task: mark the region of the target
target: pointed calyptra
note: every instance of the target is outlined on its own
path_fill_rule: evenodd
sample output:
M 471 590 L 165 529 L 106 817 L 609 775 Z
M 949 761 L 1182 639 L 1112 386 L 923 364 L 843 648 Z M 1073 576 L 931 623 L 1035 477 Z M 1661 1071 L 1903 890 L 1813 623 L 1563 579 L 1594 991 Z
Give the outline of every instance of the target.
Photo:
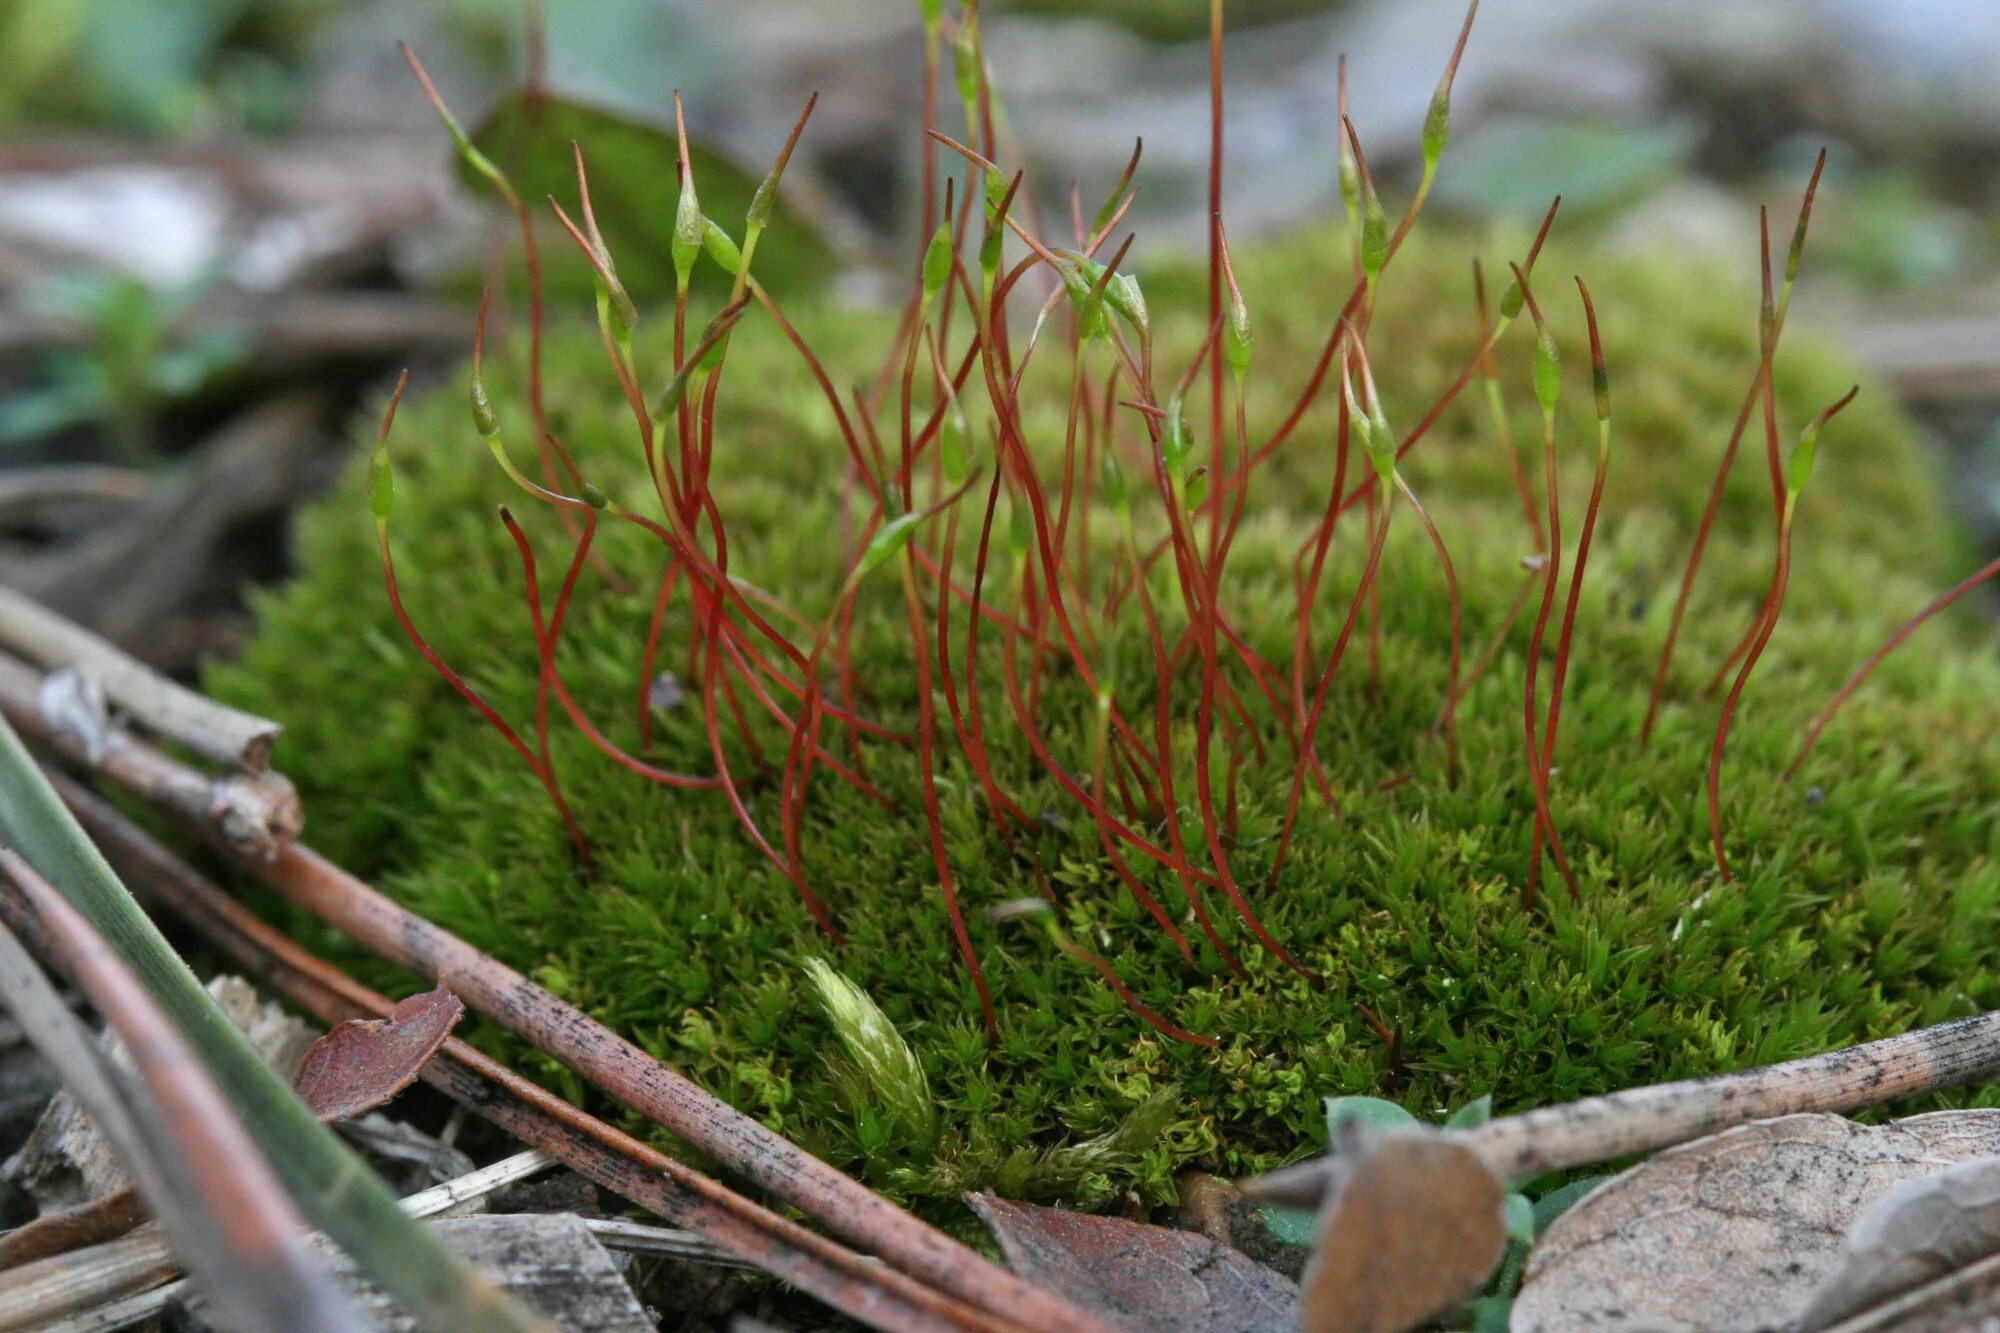
M 705 220 L 701 214 L 691 164 L 684 161 L 673 236 L 670 249 L 678 287 L 684 291 L 688 284 L 694 265 L 703 249 Z
M 1142 338 L 1149 336 L 1150 327 L 1149 309 L 1136 275 L 1115 272 L 1107 280 L 1103 264 L 1084 256 L 1070 254 L 1090 287 L 1099 290 L 1104 303 L 1126 320 Z

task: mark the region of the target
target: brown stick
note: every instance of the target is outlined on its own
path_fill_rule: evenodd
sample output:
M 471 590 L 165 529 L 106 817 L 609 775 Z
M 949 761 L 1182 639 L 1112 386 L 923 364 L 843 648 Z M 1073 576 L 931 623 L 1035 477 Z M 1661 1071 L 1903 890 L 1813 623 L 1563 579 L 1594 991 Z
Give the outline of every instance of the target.
M 772 1213 L 688 1166 L 575 1108 L 455 1038 L 425 1065 L 422 1078 L 511 1133 L 641 1207 L 695 1230 L 741 1259 L 798 1287 L 853 1318 L 889 1330 L 1011 1330 L 1034 1325 L 979 1310 Z M 303 949 L 191 870 L 100 799 L 69 778 L 51 775 L 58 790 L 131 888 L 158 901 L 269 987 L 326 1022 L 386 1015 L 394 1004 Z M 1096 1327 L 1073 1321 L 1064 1327 Z
M 1907 1096 L 1975 1082 L 2000 1074 L 2000 1012 L 1991 1012 L 1824 1054 L 1742 1072 L 1643 1087 L 1494 1120 L 1474 1129 L 1447 1132 L 1473 1149 L 1502 1179 L 1519 1179 L 1666 1148 L 1753 1121 L 1788 1114 L 1852 1111 Z M 1328 1156 L 1290 1166 L 1245 1184 L 1247 1192 L 1270 1201 L 1315 1207 L 1339 1171 L 1338 1158 Z

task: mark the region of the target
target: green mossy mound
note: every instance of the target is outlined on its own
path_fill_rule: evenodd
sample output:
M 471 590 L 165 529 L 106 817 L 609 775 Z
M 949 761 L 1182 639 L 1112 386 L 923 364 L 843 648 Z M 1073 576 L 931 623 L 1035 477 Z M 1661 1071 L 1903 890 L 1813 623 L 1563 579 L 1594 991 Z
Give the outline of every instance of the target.
M 1612 473 L 1580 616 L 1552 803 L 1584 891 L 1521 907 L 1533 804 L 1521 751 L 1525 620 L 1461 709 L 1464 778 L 1454 787 L 1422 738 L 1446 687 L 1447 610 L 1439 568 L 1405 509 L 1385 558 L 1379 700 L 1358 650 L 1339 675 L 1320 743 L 1346 817 L 1308 801 L 1293 855 L 1275 889 L 1262 889 L 1291 771 L 1283 759 L 1245 771 L 1236 869 L 1274 933 L 1327 979 L 1316 989 L 1258 948 L 1215 895 L 1217 919 L 1254 975 L 1240 982 L 1205 948 L 1196 975 L 1108 871 L 1088 818 L 1036 769 L 1006 711 L 992 637 L 981 648 L 997 767 L 1017 802 L 1053 813 L 1036 849 L 1065 903 L 1065 925 L 1164 1016 L 1222 1041 L 1218 1051 L 1165 1041 L 1030 922 L 989 923 L 986 908 L 1037 892 L 1032 870 L 994 837 L 972 773 L 952 746 L 943 769 L 944 829 L 1003 1032 L 990 1050 L 934 883 L 913 753 L 873 743 L 867 771 L 900 805 L 889 817 L 821 770 L 810 805 L 807 871 L 850 937 L 837 953 L 739 830 L 721 797 L 646 787 L 558 728 L 558 766 L 599 858 L 587 877 L 532 776 L 402 641 L 382 592 L 359 471 L 300 524 L 301 579 L 260 601 L 260 637 L 210 683 L 223 697 L 287 721 L 279 761 L 301 784 L 316 845 L 830 1160 L 915 1197 L 975 1186 L 1092 1201 L 1128 1187 L 1159 1200 L 1184 1163 L 1246 1173 L 1317 1146 L 1323 1095 L 1385 1091 L 1426 1115 L 1492 1090 L 1502 1110 L 1795 1056 L 1999 1005 L 2000 666 L 1972 618 L 1937 625 L 1877 674 L 1792 785 L 1780 780 L 1807 717 L 1891 628 L 1949 582 L 1961 563 L 1921 448 L 1882 392 L 1870 390 L 1829 429 L 1800 514 L 1791 598 L 1731 740 L 1724 795 L 1736 884 L 1715 880 L 1701 793 L 1718 704 L 1703 688 L 1761 599 L 1774 555 L 1769 483 L 1755 426 L 1727 495 L 1652 748 L 1637 744 L 1646 694 L 1695 520 L 1754 362 L 1755 295 L 1706 272 L 1561 250 L 1542 259 L 1542 300 L 1566 339 L 1561 441 L 1568 542 L 1579 529 L 1595 434 L 1571 271 L 1588 274 L 1602 315 L 1615 410 Z M 531 717 L 535 664 L 516 557 L 493 506 L 523 510 L 552 581 L 567 551 L 554 517 L 513 494 L 472 433 L 463 382 L 405 403 L 393 438 L 400 479 L 394 533 L 408 605 L 433 642 L 511 719 Z M 828 408 L 772 327 L 753 315 L 734 339 L 715 476 L 736 572 L 819 618 L 839 581 L 840 449 Z M 1474 400 L 1448 411 L 1405 469 L 1448 537 L 1462 584 L 1468 662 L 1502 622 L 1530 545 L 1499 446 Z M 1235 621 L 1273 661 L 1290 661 L 1291 558 L 1331 479 L 1331 397 L 1256 482 L 1225 584 Z M 1405 429 L 1461 367 L 1473 340 L 1466 247 L 1413 243 L 1389 273 L 1370 346 L 1393 421 Z M 1241 269 L 1255 323 L 1252 435 L 1290 405 L 1346 286 L 1340 243 L 1317 235 L 1246 258 Z M 588 574 L 561 653 L 566 680 L 613 737 L 633 745 L 637 664 L 661 553 L 641 533 L 613 525 L 601 549 L 647 590 L 622 595 Z M 884 1008 L 921 1057 L 947 1129 L 936 1151 L 902 1138 L 846 1070 L 800 964 L 826 954 Z M 551 422 L 600 485 L 643 508 L 640 453 L 593 331 L 550 345 Z M 864 584 L 854 646 L 868 714 L 902 730 L 914 727 L 914 667 L 894 568 Z M 1848 386 L 1851 369 L 1795 331 L 1776 373 L 1784 440 Z M 891 330 L 882 320 L 821 310 L 800 317 L 840 384 L 867 374 Z M 1044 727 L 1066 763 L 1088 771 L 1092 704 L 1069 675 L 1051 675 Z M 1341 526 L 1315 629 L 1323 654 L 1358 576 L 1364 545 L 1358 511 Z M 1101 646 L 1100 667 L 1136 700 L 1152 687 L 1143 627 L 1130 608 Z M 1050 1153 L 1106 1132 L 1168 1084 L 1172 1119 L 1134 1152 Z M 1175 269 L 1146 277 L 1152 308 L 1185 350 L 1202 301 L 1200 274 Z M 1500 350 L 1516 430 L 1532 473 L 1539 427 L 1528 386 L 1530 339 L 1517 329 Z M 690 706 L 662 718 L 661 762 L 707 771 L 703 721 Z M 1059 448 L 1065 372 L 1052 360 L 1037 393 L 1039 438 Z M 577 1084 L 482 1023 L 471 1035 L 577 1096 Z M 1408 1071 L 1393 1072 L 1357 1001 L 1404 1028 Z M 509 440 L 528 457 L 518 376 L 494 376 Z M 672 620 L 662 666 L 684 664 L 685 605 Z M 1161 902 L 1185 901 L 1169 874 L 1147 875 Z M 755 797 L 775 831 L 774 785 Z

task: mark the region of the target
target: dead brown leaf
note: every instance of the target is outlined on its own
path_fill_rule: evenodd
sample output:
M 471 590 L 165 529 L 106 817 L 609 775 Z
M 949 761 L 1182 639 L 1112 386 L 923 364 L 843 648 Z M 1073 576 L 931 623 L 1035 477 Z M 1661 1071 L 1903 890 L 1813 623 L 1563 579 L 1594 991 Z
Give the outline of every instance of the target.
M 1504 1247 L 1503 1184 L 1470 1147 L 1434 1132 L 1397 1130 L 1367 1136 L 1341 1149 L 1347 1166 L 1321 1210 L 1319 1240 L 1304 1277 L 1303 1327 L 1310 1333 L 1369 1333 L 1407 1328 L 1449 1309 L 1477 1291 L 1499 1261 Z
M 1201 1234 L 1008 1201 L 989 1194 L 974 1194 L 966 1200 L 991 1231 L 1008 1263 L 1019 1275 L 1094 1312 L 1115 1328 L 1141 1333 L 1291 1333 L 1299 1327 L 1299 1292 L 1292 1281 Z
M 443 986 L 402 1000 L 387 1019 L 349 1020 L 334 1027 L 307 1050 L 294 1081 L 295 1089 L 316 1115 L 325 1120 L 350 1120 L 384 1104 L 413 1083 L 423 1066 L 447 1038 L 463 1013 L 463 1004 Z
M 1511 1328 L 1534 1333 L 1587 1328 L 1742 1330 L 1796 1326 L 1820 1282 L 1839 1265 L 1844 1239 L 1867 1207 L 1901 1182 L 1936 1175 L 1954 1164 L 2000 1153 L 2000 1111 L 1956 1111 L 1913 1117 L 1885 1125 L 1865 1126 L 1831 1114 L 1793 1115 L 1743 1126 L 1659 1154 L 1607 1183 L 1556 1222 L 1531 1254 L 1522 1290 L 1513 1307 Z

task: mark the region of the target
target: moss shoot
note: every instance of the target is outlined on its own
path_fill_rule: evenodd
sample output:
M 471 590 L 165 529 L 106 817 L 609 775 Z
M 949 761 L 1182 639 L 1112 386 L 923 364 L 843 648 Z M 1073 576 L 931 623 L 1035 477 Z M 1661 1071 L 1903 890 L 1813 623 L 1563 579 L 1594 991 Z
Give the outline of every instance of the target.
M 940 746 L 941 827 L 1001 1029 L 991 1047 L 938 891 L 914 747 L 864 742 L 865 773 L 895 804 L 888 813 L 821 768 L 802 830 L 806 871 L 848 938 L 837 950 L 713 792 L 669 792 L 615 767 L 565 723 L 554 729 L 555 766 L 596 854 L 586 872 L 537 781 L 403 641 L 383 593 L 361 470 L 300 521 L 300 578 L 259 601 L 260 635 L 209 683 L 222 698 L 286 721 L 278 762 L 300 782 L 315 845 L 809 1148 L 909 1198 L 980 1187 L 1091 1203 L 1128 1189 L 1159 1201 L 1183 1165 L 1249 1173 L 1321 1145 L 1323 1096 L 1380 1091 L 1427 1115 L 1492 1091 L 1501 1110 L 1802 1055 L 2000 1005 L 2000 665 L 1971 616 L 1938 625 L 1871 679 L 1792 784 L 1781 778 L 1807 717 L 1889 631 L 1963 571 L 1924 451 L 1885 393 L 1871 388 L 1827 429 L 1797 520 L 1789 601 L 1732 732 L 1722 788 L 1733 883 L 1716 877 L 1702 792 L 1719 702 L 1705 686 L 1761 604 L 1775 553 L 1770 481 L 1754 419 L 1721 509 L 1650 748 L 1638 743 L 1647 694 L 1696 520 L 1756 359 L 1756 295 L 1709 272 L 1565 249 L 1559 235 L 1540 262 L 1538 291 L 1564 350 L 1559 432 L 1566 540 L 1573 545 L 1596 451 L 1587 354 L 1569 272 L 1587 275 L 1602 322 L 1614 412 L 1609 487 L 1582 597 L 1550 802 L 1582 891 L 1574 904 L 1551 872 L 1532 911 L 1522 901 L 1535 803 L 1523 750 L 1522 687 L 1533 603 L 1459 708 L 1459 780 L 1423 736 L 1446 697 L 1448 612 L 1438 561 L 1404 508 L 1383 557 L 1379 674 L 1361 632 L 1334 681 L 1318 745 L 1341 815 L 1309 788 L 1289 862 L 1265 884 L 1294 766 L 1271 709 L 1256 701 L 1266 759 L 1245 762 L 1229 859 L 1260 917 L 1324 983 L 1315 986 L 1256 945 L 1217 892 L 1209 910 L 1250 976 L 1239 980 L 1191 925 L 1173 873 L 1130 858 L 1195 948 L 1195 970 L 1106 864 L 1094 824 L 1034 760 L 1004 701 L 999 633 L 983 635 L 978 660 L 994 774 L 1039 828 L 1006 847 L 962 752 Z M 516 554 L 494 506 L 510 502 L 538 547 L 548 598 L 571 549 L 553 513 L 522 501 L 478 444 L 462 379 L 404 403 L 392 442 L 400 480 L 392 537 L 411 614 L 448 659 L 517 726 L 532 719 L 537 667 Z M 733 337 L 711 485 L 729 524 L 731 571 L 818 622 L 844 577 L 841 445 L 830 408 L 777 330 L 753 310 Z M 1522 583 L 1531 537 L 1475 384 L 1404 461 L 1457 563 L 1468 665 L 1499 628 Z M 1463 367 L 1475 344 L 1469 253 L 1500 274 L 1521 245 L 1417 236 L 1388 270 L 1368 346 L 1391 421 L 1405 431 Z M 1291 662 L 1294 554 L 1324 507 L 1333 467 L 1334 394 L 1255 477 L 1221 588 L 1234 623 L 1269 661 Z M 1345 243 L 1317 233 L 1236 258 L 1255 331 L 1249 433 L 1268 436 L 1309 372 L 1348 282 Z M 572 694 L 615 741 L 635 749 L 638 664 L 664 553 L 631 526 L 606 523 L 598 545 L 629 591 L 586 571 L 558 657 Z M 574 330 L 548 347 L 550 423 L 597 485 L 638 510 L 651 488 L 596 331 Z M 819 956 L 865 992 L 916 1053 L 936 1115 L 920 1129 L 845 1054 L 806 977 Z M 906 735 L 916 728 L 916 668 L 895 565 L 862 582 L 852 644 L 862 713 Z M 1795 330 L 1776 360 L 1777 407 L 1786 441 L 1851 383 L 1851 368 Z M 1134 715 L 1149 714 L 1155 675 L 1144 626 L 1129 598 L 1113 620 L 1092 620 L 1095 668 Z M 868 375 L 895 334 L 892 321 L 823 308 L 794 313 L 840 385 Z M 988 908 L 1041 893 L 1040 867 L 1068 939 L 1108 961 L 1143 1004 L 1217 1048 L 1163 1038 L 1034 920 L 990 920 Z M 1040 682 L 1042 731 L 1070 773 L 1089 774 L 1097 702 L 1052 658 Z M 1198 336 L 1204 276 L 1174 267 L 1144 274 L 1166 366 L 1184 366 Z M 1322 662 L 1360 575 L 1367 535 L 1358 507 L 1338 527 L 1311 634 Z M 1521 460 L 1538 476 L 1540 435 L 1525 318 L 1497 352 Z M 1059 353 L 1031 379 L 1028 428 L 1051 495 L 1059 490 L 1066 371 Z M 1191 857 L 1202 845 L 1191 760 L 1200 671 L 1198 654 L 1173 680 L 1176 774 Z M 705 720 L 695 692 L 655 720 L 658 763 L 710 772 Z M 487 373 L 515 458 L 530 461 L 516 341 Z M 778 778 L 738 744 L 731 762 L 774 838 Z M 470 1035 L 576 1097 L 576 1081 L 483 1023 Z M 1115 522 L 1098 508 L 1093 608 L 1118 567 Z M 1187 622 L 1165 560 L 1151 583 L 1170 641 Z M 659 665 L 685 671 L 688 611 L 672 611 Z M 1142 541 L 1166 531 L 1156 494 L 1133 482 Z M 1021 575 L 1001 548 L 987 590 L 1010 606 Z M 992 467 L 984 393 L 971 397 L 974 459 Z M 969 581 L 978 506 L 966 502 L 956 576 Z M 1362 1005 L 1403 1033 L 1398 1062 L 1360 1015 Z M 640 364 L 663 381 L 663 340 L 642 325 Z M 783 739 L 763 727 L 766 761 L 783 764 Z

